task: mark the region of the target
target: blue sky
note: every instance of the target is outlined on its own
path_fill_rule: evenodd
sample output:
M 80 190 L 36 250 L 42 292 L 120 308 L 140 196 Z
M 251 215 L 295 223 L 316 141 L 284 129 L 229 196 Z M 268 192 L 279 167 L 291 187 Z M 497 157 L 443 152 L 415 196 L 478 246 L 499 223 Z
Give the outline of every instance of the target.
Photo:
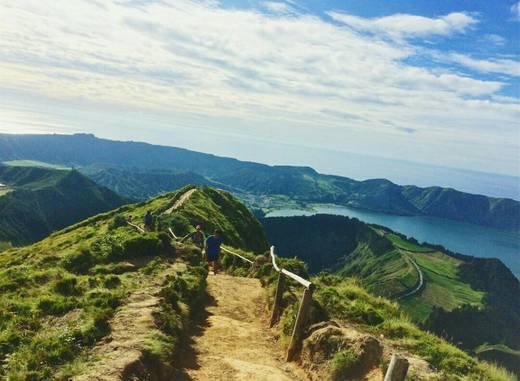
M 270 163 L 301 163 L 308 151 L 308 165 L 318 165 L 327 172 L 341 172 L 336 161 L 327 168 L 319 151 L 351 153 L 381 158 L 378 170 L 384 173 L 384 158 L 456 168 L 518 176 L 520 172 L 520 93 L 519 86 L 520 4 L 515 1 L 294 1 L 90 0 L 21 0 L 0 4 L 0 132 L 92 132 L 102 137 L 166 144 Z M 300 153 L 279 155 L 285 145 L 290 145 Z

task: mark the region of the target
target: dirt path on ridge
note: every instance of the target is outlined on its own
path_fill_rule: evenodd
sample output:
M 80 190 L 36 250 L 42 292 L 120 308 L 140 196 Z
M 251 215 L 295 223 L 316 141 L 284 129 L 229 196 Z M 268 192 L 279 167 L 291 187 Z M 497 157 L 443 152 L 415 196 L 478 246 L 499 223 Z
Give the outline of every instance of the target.
M 208 317 L 205 325 L 199 335 L 195 337 L 192 347 L 193 357 L 190 364 L 184 364 L 184 374 L 174 380 L 213 381 L 232 381 L 236 380 L 259 381 L 289 381 L 306 380 L 304 373 L 293 365 L 285 362 L 283 353 L 271 337 L 267 324 L 259 318 L 264 314 L 265 308 L 262 288 L 258 279 L 235 277 L 224 275 L 208 275 L 208 291 L 212 301 L 207 309 Z M 190 357 L 188 353 L 185 358 L 186 363 Z
M 185 202 L 190 198 L 193 193 L 197 191 L 197 189 L 195 188 L 189 190 L 180 196 L 178 200 L 176 201 L 175 201 L 174 205 L 165 211 L 165 214 L 170 214 L 175 210 L 182 206 L 184 202 Z

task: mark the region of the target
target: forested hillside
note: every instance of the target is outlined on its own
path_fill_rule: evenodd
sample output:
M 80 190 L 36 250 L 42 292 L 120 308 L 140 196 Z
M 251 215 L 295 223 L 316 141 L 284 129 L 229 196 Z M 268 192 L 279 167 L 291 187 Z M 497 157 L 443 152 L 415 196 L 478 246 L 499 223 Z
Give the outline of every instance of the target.
M 48 168 L 0 166 L 0 182 L 6 184 L 11 191 L 0 197 L 0 241 L 9 242 L 15 245 L 21 245 L 37 241 L 55 231 L 75 223 L 90 216 L 109 210 L 124 204 L 126 200 L 107 188 L 98 185 L 76 171 L 47 169 Z
M 309 217 L 282 217 L 261 219 L 270 242 L 276 246 L 280 255 L 291 257 L 295 256 L 307 262 L 312 272 L 328 271 L 345 277 L 356 276 L 370 292 L 397 300 L 401 308 L 419 324 L 442 335 L 466 349 L 477 353 L 484 344 L 503 345 L 493 349 L 493 358 L 508 366 L 511 370 L 520 371 L 516 365 L 520 356 L 512 354 L 520 349 L 520 291 L 520 282 L 503 263 L 496 259 L 475 258 L 450 252 L 441 247 L 422 245 L 401 235 L 379 226 L 370 226 L 358 220 L 340 216 L 318 215 Z
M 520 202 L 509 199 L 502 199 L 464 193 L 456 190 L 436 187 L 420 188 L 413 186 L 400 186 L 383 179 L 360 181 L 338 176 L 322 175 L 308 167 L 271 166 L 214 156 L 178 148 L 153 145 L 143 143 L 111 141 L 84 134 L 70 135 L 14 135 L 0 134 L 0 161 L 28 159 L 83 168 L 92 164 L 103 165 L 105 169 L 86 172 L 128 197 L 138 197 L 144 200 L 147 196 L 161 194 L 169 184 L 178 184 L 187 179 L 182 177 L 174 182 L 170 173 L 157 173 L 145 181 L 128 182 L 137 169 L 165 170 L 175 173 L 192 172 L 205 177 L 207 181 L 221 184 L 249 201 L 252 207 L 265 207 L 265 197 L 283 196 L 302 202 L 327 202 L 395 214 L 436 216 L 514 231 L 520 231 Z M 195 182 L 200 183 L 205 180 L 198 178 Z

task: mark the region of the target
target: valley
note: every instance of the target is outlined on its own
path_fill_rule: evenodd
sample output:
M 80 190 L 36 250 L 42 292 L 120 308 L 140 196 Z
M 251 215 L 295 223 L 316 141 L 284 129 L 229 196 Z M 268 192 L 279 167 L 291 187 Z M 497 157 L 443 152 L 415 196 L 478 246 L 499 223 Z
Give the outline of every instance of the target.
M 358 220 L 339 216 L 319 214 L 314 216 L 270 217 L 262 219 L 270 242 L 276 245 L 282 256 L 300 258 L 309 264 L 309 270 L 314 273 L 325 271 L 345 277 L 357 277 L 363 286 L 373 293 L 396 300 L 402 310 L 415 322 L 425 328 L 452 339 L 467 350 L 479 353 L 478 347 L 486 343 L 505 344 L 507 351 L 503 352 L 509 356 L 520 348 L 520 336 L 515 327 L 520 326 L 520 282 L 503 264 L 494 259 L 477 258 L 453 253 L 439 247 L 425 244 L 419 244 L 414 240 L 379 225 L 368 225 Z M 472 320 L 472 325 L 463 324 L 467 320 Z M 505 360 L 509 364 L 514 362 Z

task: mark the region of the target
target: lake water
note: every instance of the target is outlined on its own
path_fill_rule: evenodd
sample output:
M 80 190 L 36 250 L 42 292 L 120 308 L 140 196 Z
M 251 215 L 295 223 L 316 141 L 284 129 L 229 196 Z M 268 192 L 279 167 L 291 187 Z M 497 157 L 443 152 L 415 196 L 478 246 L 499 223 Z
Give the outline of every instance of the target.
M 358 218 L 362 221 L 381 225 L 416 239 L 420 242 L 427 242 L 441 245 L 452 251 L 479 257 L 499 258 L 509 267 L 516 276 L 520 279 L 520 234 L 493 229 L 471 224 L 432 217 L 418 216 L 400 216 L 338 206 L 320 206 L 313 206 L 313 210 L 282 209 L 269 212 L 266 217 L 296 216 L 320 214 L 332 214 Z

